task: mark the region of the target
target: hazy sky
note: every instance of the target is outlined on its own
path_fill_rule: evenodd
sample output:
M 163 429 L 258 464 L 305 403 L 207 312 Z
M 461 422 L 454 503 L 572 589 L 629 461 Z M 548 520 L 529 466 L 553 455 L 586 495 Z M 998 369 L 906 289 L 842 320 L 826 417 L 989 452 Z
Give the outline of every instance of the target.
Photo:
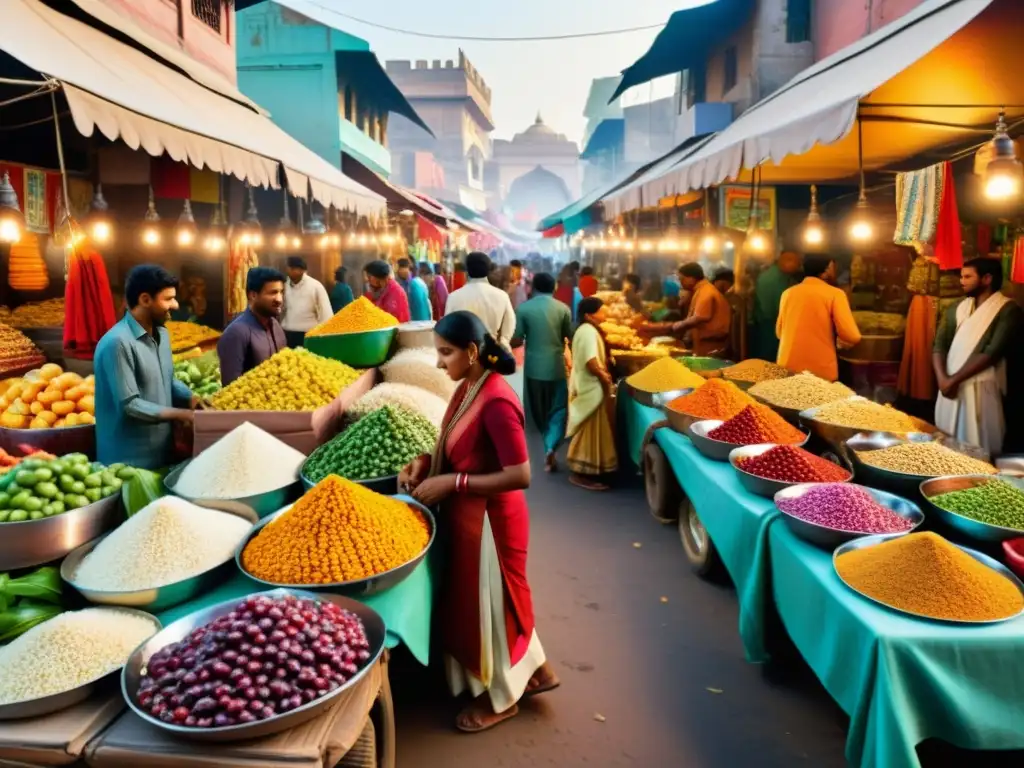
M 368 40 L 380 59 L 456 59 L 460 46 L 491 88 L 496 138 L 508 138 L 532 124 L 539 110 L 547 124 L 579 142 L 585 125 L 582 113 L 591 79 L 617 74 L 647 51 L 658 30 L 579 40 L 520 43 L 425 39 L 394 33 L 338 18 L 338 24 L 349 32 Z M 561 34 L 639 26 L 665 22 L 674 10 L 701 3 L 697 0 L 521 0 L 472 2 L 468 0 L 315 0 L 319 3 L 371 21 L 421 32 L 483 36 L 528 36 Z M 630 103 L 671 94 L 673 82 L 669 77 L 653 87 L 641 86 L 631 90 L 624 101 Z

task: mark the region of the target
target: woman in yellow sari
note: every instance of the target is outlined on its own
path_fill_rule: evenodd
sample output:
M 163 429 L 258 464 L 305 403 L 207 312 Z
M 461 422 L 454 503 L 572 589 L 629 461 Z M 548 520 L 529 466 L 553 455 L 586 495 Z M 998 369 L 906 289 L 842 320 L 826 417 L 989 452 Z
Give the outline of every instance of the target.
M 572 368 L 569 381 L 569 411 L 567 435 L 571 440 L 568 450 L 568 464 L 571 472 L 570 483 L 588 490 L 605 491 L 609 488 L 600 478 L 617 470 L 617 456 L 612 421 L 614 394 L 614 382 L 608 370 L 605 343 L 597 327 L 604 318 L 604 306 L 600 299 L 590 296 L 579 303 L 580 325 L 573 337 L 572 348 Z

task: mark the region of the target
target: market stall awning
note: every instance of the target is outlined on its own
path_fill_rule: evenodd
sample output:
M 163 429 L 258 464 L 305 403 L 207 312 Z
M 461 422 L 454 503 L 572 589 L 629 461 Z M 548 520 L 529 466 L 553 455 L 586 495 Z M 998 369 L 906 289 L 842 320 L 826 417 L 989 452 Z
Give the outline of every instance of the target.
M 716 0 L 708 4 L 676 11 L 656 37 L 650 49 L 632 65 L 623 71 L 621 81 L 608 100 L 610 102 L 632 87 L 643 84 L 662 76 L 704 66 L 710 54 L 722 43 L 746 25 L 756 4 L 754 0 Z
M 365 165 L 358 159 L 343 151 L 342 156 L 342 170 L 345 175 L 384 198 L 390 207 L 399 211 L 408 209 L 440 226 L 447 226 L 447 219 L 443 210 L 436 206 L 432 205 L 415 193 L 389 181 Z
M 933 150 L 974 142 L 980 144 L 990 138 L 1000 107 L 1006 105 L 1011 122 L 1024 114 L 1024 82 L 1010 62 L 1017 60 L 1024 29 L 1024 4 L 1016 0 L 927 0 L 908 14 L 802 72 L 783 87 L 745 112 L 698 152 L 642 183 L 645 202 L 664 195 L 702 188 L 740 177 L 756 166 L 764 183 L 801 183 L 850 180 L 858 171 L 858 140 L 862 141 L 865 169 L 883 169 Z M 619 211 L 636 206 L 636 196 L 614 202 Z
M 279 164 L 291 191 L 303 198 L 310 194 L 322 204 L 369 213 L 383 208 L 383 198 L 355 184 L 337 169 L 280 129 L 263 113 L 207 87 L 140 46 L 129 45 L 88 24 L 55 11 L 38 0 L 5 0 L 0 35 L 0 50 L 26 66 L 59 83 L 77 129 L 87 137 L 97 130 L 111 141 L 119 139 L 132 148 L 141 148 L 153 156 L 168 155 L 175 160 L 229 174 L 259 186 L 279 188 Z M 123 19 L 119 27 L 124 35 L 138 28 Z
M 347 81 L 357 87 L 360 93 L 370 94 L 369 98 L 382 110 L 399 114 L 420 127 L 432 136 L 432 131 L 387 74 L 373 51 L 344 50 L 335 52 L 336 61 L 339 72 L 344 72 Z

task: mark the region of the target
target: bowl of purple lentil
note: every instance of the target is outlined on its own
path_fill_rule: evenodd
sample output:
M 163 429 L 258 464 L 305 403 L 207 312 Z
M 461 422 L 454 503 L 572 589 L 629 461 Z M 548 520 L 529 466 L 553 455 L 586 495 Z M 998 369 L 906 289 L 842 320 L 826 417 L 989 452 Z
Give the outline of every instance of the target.
M 832 549 L 850 540 L 870 535 L 898 536 L 913 532 L 926 518 L 917 505 L 900 496 L 850 483 L 810 483 L 792 486 L 778 492 L 773 499 L 788 527 L 796 536 L 826 549 Z

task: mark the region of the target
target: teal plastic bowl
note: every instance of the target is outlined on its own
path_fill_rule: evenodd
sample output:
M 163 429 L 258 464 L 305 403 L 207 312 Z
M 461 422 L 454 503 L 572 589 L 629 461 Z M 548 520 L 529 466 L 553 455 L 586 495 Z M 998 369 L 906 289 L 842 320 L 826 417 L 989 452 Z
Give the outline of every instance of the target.
M 371 331 L 306 337 L 304 345 L 307 350 L 315 354 L 342 362 L 356 368 L 371 368 L 386 362 L 398 327 Z

